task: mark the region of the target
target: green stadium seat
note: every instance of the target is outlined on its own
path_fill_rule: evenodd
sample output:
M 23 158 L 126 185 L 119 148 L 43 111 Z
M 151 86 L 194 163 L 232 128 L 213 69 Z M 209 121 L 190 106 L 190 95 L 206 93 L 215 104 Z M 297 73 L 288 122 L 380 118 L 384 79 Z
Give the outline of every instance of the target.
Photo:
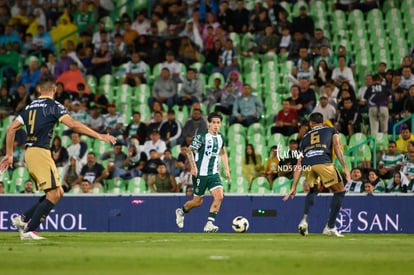
M 247 135 L 248 137 L 252 136 L 257 133 L 263 135 L 261 136 L 265 136 L 266 132 L 265 128 L 264 127 L 261 123 L 252 123 L 247 129 Z
M 359 132 L 361 133 L 355 133 L 350 137 L 348 145 L 348 148 L 351 148 L 367 140 L 367 136 L 363 133 Z
M 230 192 L 233 193 L 248 193 L 248 180 L 241 176 L 239 176 L 232 180 L 230 187 Z
M 134 9 L 134 10 L 139 11 L 141 11 L 147 9 L 147 8 L 150 3 L 150 1 L 148 0 L 135 0 L 133 1 Z
M 99 86 L 100 91 L 106 96 L 109 101 L 114 101 L 115 97 L 116 89 L 113 85 L 109 84 L 104 84 Z
M 223 86 L 226 81 L 223 75 L 223 74 L 217 72 L 212 74 L 208 77 L 208 83 L 206 88 L 205 86 L 205 89 L 214 87 L 214 80 L 215 78 L 219 78 L 221 81 L 221 83 Z
M 140 177 L 136 177 L 127 181 L 127 189 L 128 193 L 133 194 L 142 194 L 147 193 L 148 188 L 147 187 L 146 181 L 142 178 Z
M 372 159 L 372 153 L 370 148 L 367 144 L 363 144 L 365 145 L 360 146 L 356 152 L 352 155 L 354 156 L 356 155 L 357 162 L 358 164 L 362 163 L 366 161 L 371 161 Z
M 250 191 L 251 193 L 262 194 L 271 193 L 270 186 L 270 185 L 266 177 L 263 177 L 261 176 L 254 179 L 253 179 L 250 187 Z
M 273 184 L 273 193 L 284 195 L 285 195 L 290 191 L 292 180 L 286 177 L 278 177 L 274 179 Z
M 116 82 L 116 80 L 114 76 L 110 74 L 105 74 L 107 75 L 103 75 L 100 79 L 99 82 L 99 86 L 108 85 L 114 85 Z
M 376 147 L 377 151 L 383 151 L 388 149 L 388 145 L 389 139 L 388 134 L 381 133 L 377 133 L 375 137 L 376 141 Z M 371 142 L 371 149 L 373 149 L 373 145 Z
M 300 8 L 304 6 L 309 12 L 309 8 L 308 5 L 305 1 L 301 0 L 300 0 L 298 1 L 297 2 L 293 4 L 292 11 L 292 16 L 294 17 L 299 16 L 299 12 Z
M 345 164 L 348 171 L 351 171 L 353 166 L 352 162 L 353 160 L 354 159 L 350 156 L 344 155 Z M 335 167 L 337 167 L 338 171 L 342 174 L 343 174 L 343 170 L 341 165 L 338 159 L 336 157 L 334 160 Z
M 108 193 L 117 194 L 124 193 L 126 190 L 126 181 L 120 178 L 113 178 L 115 179 L 105 180 L 105 192 Z
M 133 111 L 137 111 L 141 113 L 141 121 L 149 121 L 151 118 L 151 112 L 149 107 L 148 104 L 144 103 L 140 104 L 137 104 L 139 105 L 134 107 L 136 108 L 133 108 Z
M 270 136 L 269 135 L 268 144 L 267 142 L 269 150 L 272 146 L 276 145 L 276 146 L 280 144 L 286 146 L 287 144 L 287 137 L 279 133 L 276 133 Z
M 91 91 L 95 91 L 96 87 L 98 86 L 97 84 L 97 80 L 95 76 L 90 74 L 85 76 L 85 81 Z
M 247 133 L 247 128 L 242 125 L 243 124 L 238 123 L 234 123 L 228 127 L 228 132 L 226 133 L 230 136 L 231 136 L 237 133 L 243 135 L 244 137 Z

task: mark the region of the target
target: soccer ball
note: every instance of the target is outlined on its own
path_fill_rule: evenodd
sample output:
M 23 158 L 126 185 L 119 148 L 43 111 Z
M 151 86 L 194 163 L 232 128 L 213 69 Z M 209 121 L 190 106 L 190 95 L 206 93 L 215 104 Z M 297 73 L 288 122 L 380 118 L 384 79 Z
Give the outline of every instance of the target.
M 245 217 L 241 216 L 238 216 L 234 218 L 232 222 L 232 227 L 233 231 L 238 233 L 242 233 L 246 232 L 249 228 L 249 222 Z

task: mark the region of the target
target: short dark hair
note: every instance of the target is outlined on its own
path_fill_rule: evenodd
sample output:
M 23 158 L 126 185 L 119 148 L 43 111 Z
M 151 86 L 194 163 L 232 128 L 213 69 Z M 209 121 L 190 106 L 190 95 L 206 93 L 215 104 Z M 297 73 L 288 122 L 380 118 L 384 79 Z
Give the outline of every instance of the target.
M 213 118 L 217 118 L 220 119 L 221 122 L 223 119 L 222 115 L 218 113 L 214 112 L 213 112 L 209 114 L 208 117 L 208 122 L 211 122 Z
M 41 90 L 49 90 L 53 87 L 55 86 L 55 78 L 50 74 L 43 74 L 39 81 L 39 85 Z
M 323 123 L 323 116 L 322 114 L 318 112 L 316 112 L 312 113 L 309 117 L 309 120 L 314 123 Z

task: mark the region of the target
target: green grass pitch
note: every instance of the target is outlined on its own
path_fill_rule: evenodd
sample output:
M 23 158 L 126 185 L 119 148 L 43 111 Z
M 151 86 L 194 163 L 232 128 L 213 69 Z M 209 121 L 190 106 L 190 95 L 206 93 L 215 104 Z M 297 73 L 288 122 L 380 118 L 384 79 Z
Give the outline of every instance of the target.
M 261 274 L 365 274 L 412 274 L 414 267 L 414 235 L 400 234 L 347 234 L 345 238 L 334 238 L 315 233 L 303 238 L 298 234 L 230 234 L 218 233 L 214 234 L 190 233 L 52 233 L 44 232 L 40 234 L 48 239 L 40 241 L 20 241 L 17 232 L 1 232 L 0 237 L 0 274 L 7 274 L 119 274 Z

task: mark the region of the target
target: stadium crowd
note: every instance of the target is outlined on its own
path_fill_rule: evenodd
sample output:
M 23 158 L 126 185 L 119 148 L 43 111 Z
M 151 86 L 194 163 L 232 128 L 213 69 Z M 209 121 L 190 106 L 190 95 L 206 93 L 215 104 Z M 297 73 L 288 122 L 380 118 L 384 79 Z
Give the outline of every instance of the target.
M 241 165 L 242 173 L 233 173 L 235 185 L 239 174 L 245 191 L 254 190 L 260 178 L 270 192 L 283 177 L 289 183 L 293 173 L 278 168 L 295 164 L 294 150 L 308 129 L 306 119 L 314 111 L 322 113 L 326 124 L 339 130 L 345 138 L 344 146 L 348 146 L 355 135 L 377 137 L 380 133 L 388 138 L 378 154 L 378 162 L 374 166 L 370 156 L 352 169 L 352 182 L 346 184 L 348 192 L 412 192 L 414 179 L 414 139 L 408 122 L 397 129 L 399 140 L 387 142 L 394 125 L 414 112 L 414 48 L 407 48 L 405 56 L 396 67 L 379 60 L 366 72 L 359 71 L 357 54 L 344 45 L 332 42 L 339 35 L 316 24 L 315 13 L 309 14 L 310 7 L 316 7 L 315 1 L 167 0 L 152 1 L 152 6 L 135 7 L 133 12 L 116 8 L 117 1 L 105 0 L 16 0 L 11 6 L 8 1 L 0 0 L 0 64 L 1 68 L 0 117 L 3 132 L 11 120 L 36 97 L 36 84 L 42 74 L 51 73 L 56 77 L 57 92 L 56 99 L 69 110 L 71 116 L 98 131 L 119 137 L 117 144 L 111 148 L 61 127 L 55 130 L 51 153 L 60 170 L 65 192 L 113 192 L 120 180 L 132 185 L 136 178 L 141 178 L 149 192 L 191 192 L 192 184 L 185 152 L 193 136 L 207 128 L 206 114 L 214 110 L 225 115 L 230 158 Z M 15 170 L 4 176 L 0 184 L 0 192 L 17 192 L 25 190 L 25 183 L 16 182 L 16 177 L 29 177 L 23 172 L 14 172 L 23 167 L 25 133 L 22 129 L 15 138 Z M 330 12 L 341 10 L 348 14 L 357 9 L 366 15 L 374 10 L 382 9 L 385 1 L 340 1 L 326 1 Z M 241 152 L 229 145 L 238 138 L 246 143 Z M 284 144 L 268 142 L 271 137 L 280 137 Z M 230 129 L 245 129 L 242 138 Z M 281 68 L 276 74 L 266 65 Z M 284 158 L 279 157 L 282 150 L 290 150 Z M 248 135 L 248 128 L 260 136 Z M 126 185 L 124 190 L 134 190 Z

